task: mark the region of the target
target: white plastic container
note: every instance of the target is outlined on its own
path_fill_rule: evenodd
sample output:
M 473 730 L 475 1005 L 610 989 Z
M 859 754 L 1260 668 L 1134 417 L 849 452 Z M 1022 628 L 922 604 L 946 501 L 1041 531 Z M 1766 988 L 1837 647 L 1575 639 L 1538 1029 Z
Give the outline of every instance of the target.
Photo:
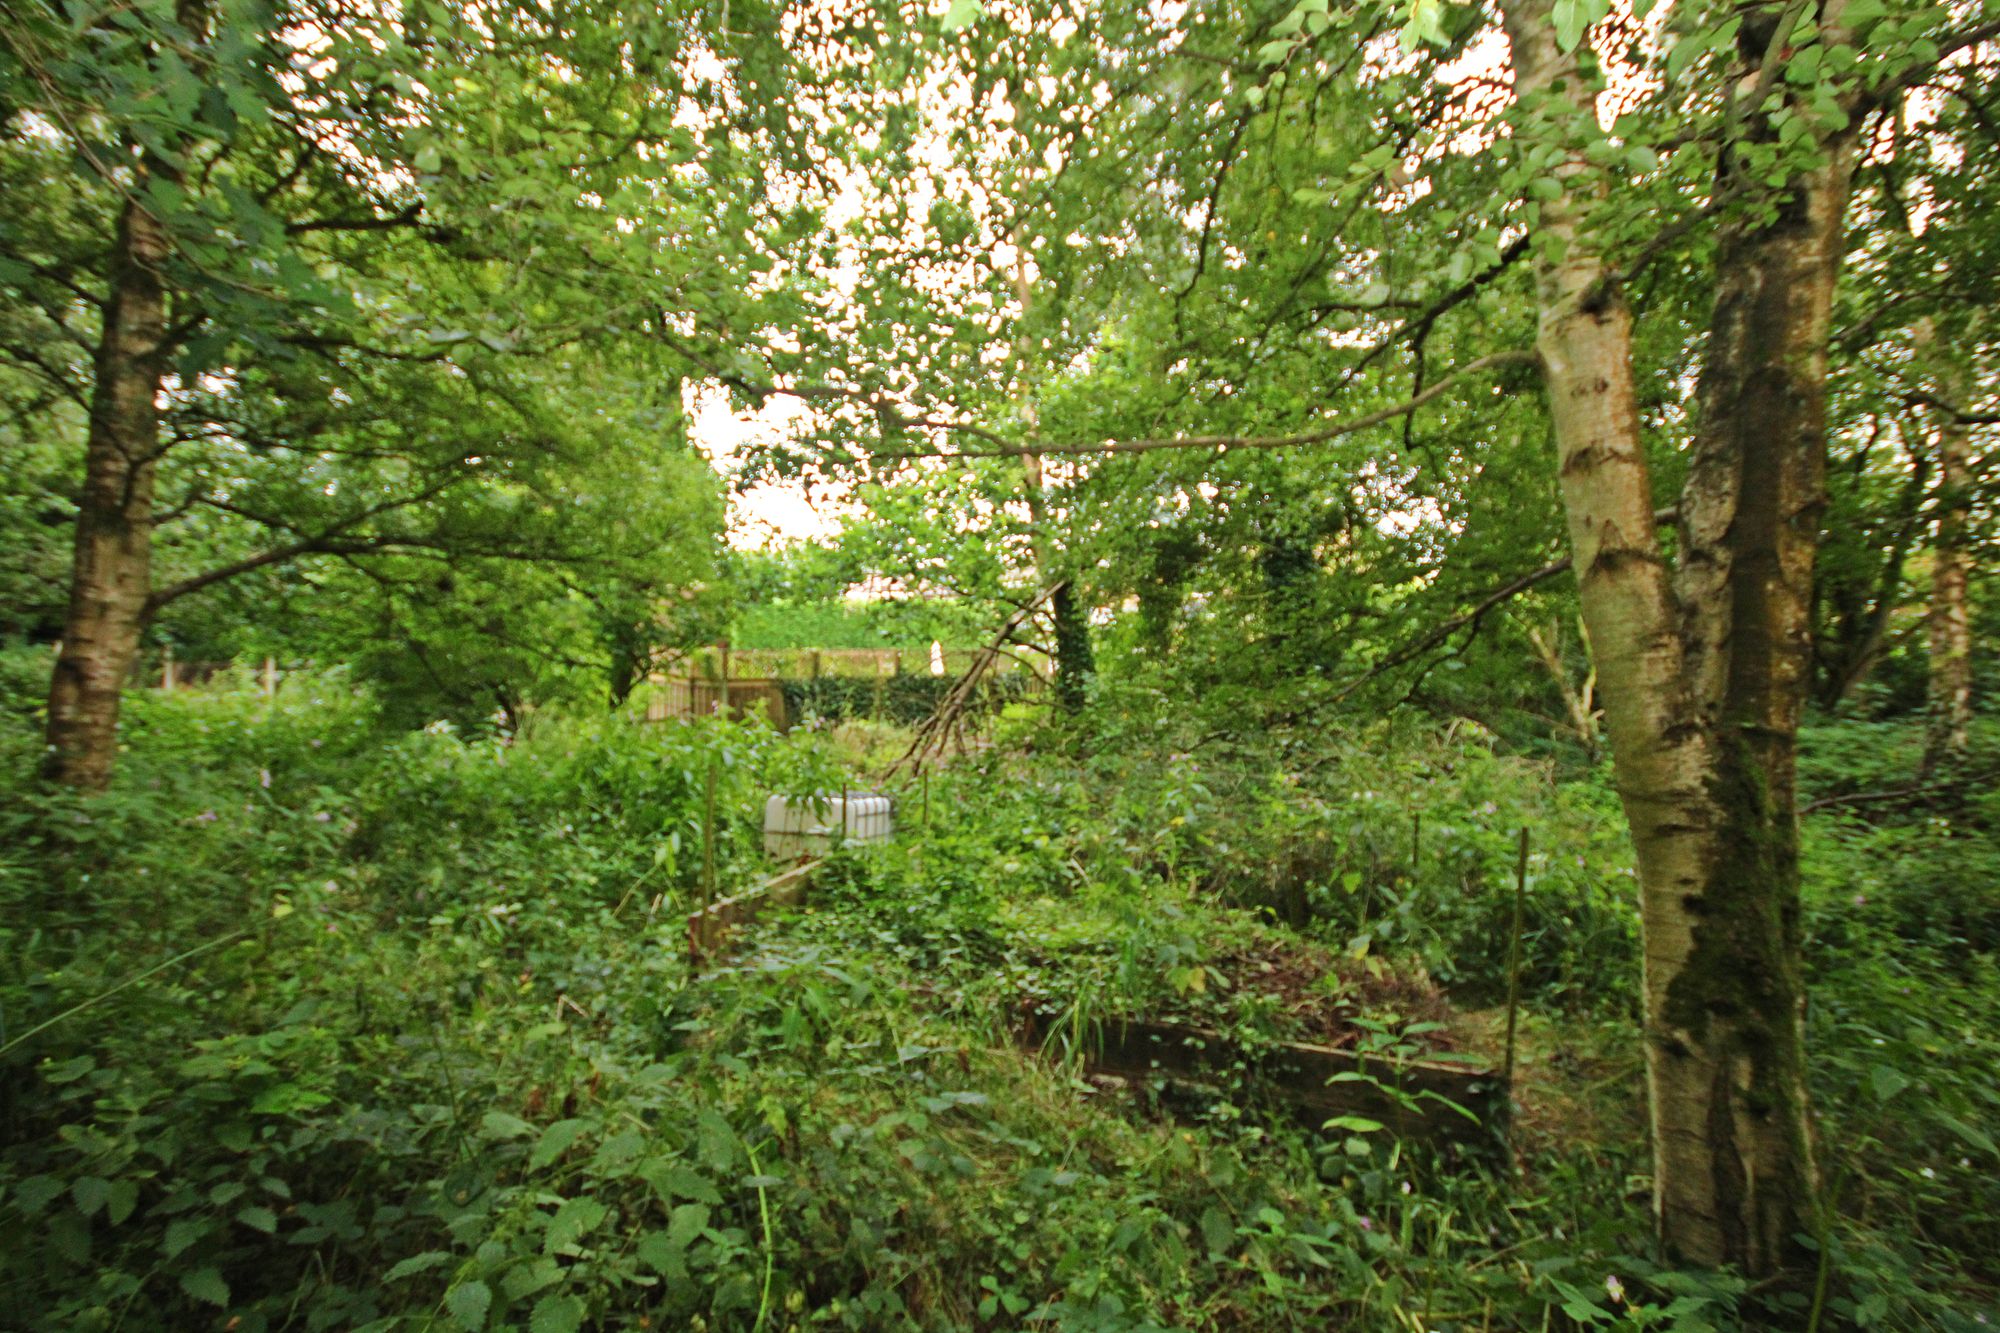
M 802 800 L 774 795 L 766 801 L 764 824 L 764 848 L 768 855 L 781 862 L 823 855 L 836 846 L 891 841 L 894 834 L 894 800 L 888 795 L 864 791 L 849 790 L 838 792 L 824 792 Z

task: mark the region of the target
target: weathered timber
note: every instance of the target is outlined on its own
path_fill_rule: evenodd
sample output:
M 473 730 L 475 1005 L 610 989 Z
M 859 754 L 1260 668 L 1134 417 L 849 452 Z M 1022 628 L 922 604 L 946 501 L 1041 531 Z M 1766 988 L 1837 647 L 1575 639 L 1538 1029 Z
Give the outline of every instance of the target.
M 717 901 L 688 915 L 688 942 L 690 962 L 695 965 L 726 955 L 735 937 L 770 909 L 797 905 L 803 901 L 813 873 L 823 862 L 815 859 L 794 866 L 742 893 Z
M 1430 1060 L 1369 1055 L 1311 1043 L 1283 1043 L 1253 1048 L 1217 1031 L 1187 1024 L 1115 1019 L 1098 1023 L 1086 1031 L 1081 1056 L 1087 1072 L 1133 1080 L 1159 1079 L 1224 1087 L 1241 1080 L 1288 1104 L 1315 1131 L 1334 1117 L 1351 1115 L 1378 1121 L 1398 1137 L 1492 1149 L 1504 1143 L 1509 1105 L 1508 1089 L 1497 1071 Z M 1042 1051 L 1060 1024 L 1048 1015 L 1030 1010 L 1017 1035 L 1028 1048 Z
M 649 701 L 645 719 L 649 722 L 722 714 L 738 720 L 758 712 L 779 732 L 789 731 L 791 720 L 786 708 L 781 681 L 775 678 L 708 679 L 694 676 L 664 678 L 655 677 L 653 682 L 665 687 Z

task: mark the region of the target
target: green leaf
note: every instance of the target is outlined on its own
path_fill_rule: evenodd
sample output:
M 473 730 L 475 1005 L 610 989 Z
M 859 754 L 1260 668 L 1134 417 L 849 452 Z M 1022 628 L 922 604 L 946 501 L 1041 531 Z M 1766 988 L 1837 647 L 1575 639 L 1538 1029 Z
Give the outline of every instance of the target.
M 529 1166 L 534 1169 L 546 1167 L 571 1148 L 582 1133 L 591 1123 L 586 1120 L 573 1118 L 555 1122 L 543 1132 L 529 1159 Z
M 213 1219 L 205 1216 L 176 1218 L 166 1226 L 162 1242 L 163 1253 L 169 1258 L 176 1257 L 209 1232 L 213 1225 Z
M 517 1116 L 502 1111 L 494 1110 L 486 1112 L 481 1121 L 482 1133 L 489 1139 L 502 1141 L 526 1136 L 534 1131 L 534 1126 L 529 1122 Z
M 240 1210 L 236 1215 L 236 1220 L 246 1226 L 266 1234 L 271 1234 L 276 1231 L 278 1223 L 277 1215 L 268 1207 L 253 1205 Z
M 112 1182 L 108 1196 L 106 1218 L 113 1225 L 122 1224 L 135 1210 L 139 1192 L 137 1183 L 129 1180 L 119 1180 Z
M 510 1269 L 502 1280 L 502 1292 L 510 1300 L 519 1300 L 550 1287 L 563 1279 L 566 1270 L 553 1259 L 546 1256 L 538 1256 L 529 1262 Z
M 1881 1102 L 1889 1101 L 1909 1085 L 1909 1079 L 1893 1068 L 1883 1065 L 1875 1065 L 1870 1070 L 1870 1084 L 1876 1099 Z
M 536 1303 L 529 1320 L 530 1333 L 575 1333 L 580 1328 L 584 1313 L 583 1303 L 574 1296 L 553 1294 L 544 1297 Z
M 215 1267 L 204 1267 L 182 1274 L 179 1279 L 179 1286 L 186 1294 L 195 1299 L 225 1309 L 230 1302 L 230 1289 Z
M 1690 34 L 1677 40 L 1669 52 L 1666 64 L 1666 78 L 1669 84 L 1678 82 L 1692 63 L 1707 49 L 1712 38 L 1704 34 Z
M 685 1163 L 651 1163 L 639 1172 L 664 1202 L 670 1204 L 683 1199 L 718 1206 L 722 1201 L 721 1196 L 707 1177 Z
M 251 1113 L 281 1115 L 315 1108 L 328 1104 L 331 1099 L 323 1094 L 306 1089 L 292 1083 L 283 1083 L 267 1089 L 260 1094 L 251 1105 Z
M 50 1201 L 64 1192 L 64 1185 L 60 1179 L 47 1175 L 25 1177 L 14 1189 L 14 1201 L 24 1214 L 33 1215 L 40 1213 Z
M 1221 1208 L 1212 1206 L 1204 1211 L 1198 1221 L 1203 1240 L 1212 1254 L 1226 1254 L 1236 1241 L 1236 1230 L 1233 1220 Z
M 1986 1132 L 1953 1116 L 1941 1112 L 1937 1115 L 1941 1122 L 1966 1142 L 1992 1156 L 2000 1157 L 2000 1145 Z
M 606 1206 L 593 1198 L 581 1197 L 566 1200 L 549 1223 L 544 1244 L 545 1252 L 553 1252 L 571 1246 L 604 1221 L 609 1211 Z
M 1561 49 L 1566 52 L 1573 51 L 1580 42 L 1588 23 L 1583 0 L 1555 0 L 1552 15 Z
M 682 1256 L 685 1248 L 676 1244 L 667 1232 L 653 1231 L 641 1237 L 635 1247 L 635 1253 L 641 1262 L 658 1272 L 671 1277 L 678 1277 L 686 1272 Z
M 466 1329 L 479 1329 L 483 1327 L 492 1301 L 492 1291 L 483 1281 L 473 1280 L 452 1288 L 445 1297 L 445 1306 L 459 1326 Z
M 78 1056 L 70 1060 L 46 1065 L 42 1072 L 43 1080 L 53 1084 L 64 1084 L 78 1080 L 95 1068 L 95 1059 L 88 1054 Z M 0 280 L 4 280 L 4 271 L 0 271 Z M 21 269 L 24 276 L 29 270 Z
M 981 0 L 953 0 L 942 20 L 942 30 L 948 33 L 957 32 L 971 25 L 986 15 L 986 10 Z
M 71 1186 L 70 1193 L 79 1211 L 86 1217 L 92 1216 L 107 1204 L 110 1192 L 110 1183 L 102 1178 L 86 1176 L 78 1178 Z
M 384 1280 L 393 1282 L 453 1261 L 453 1255 L 444 1251 L 428 1251 L 405 1259 L 392 1266 L 385 1276 Z
M 677 1249 L 685 1250 L 707 1228 L 711 1214 L 707 1206 L 700 1204 L 686 1204 L 673 1209 L 666 1235 Z
M 728 1120 L 711 1110 L 703 1110 L 697 1119 L 698 1154 L 703 1164 L 714 1170 L 725 1170 L 731 1166 L 736 1156 L 737 1135 Z

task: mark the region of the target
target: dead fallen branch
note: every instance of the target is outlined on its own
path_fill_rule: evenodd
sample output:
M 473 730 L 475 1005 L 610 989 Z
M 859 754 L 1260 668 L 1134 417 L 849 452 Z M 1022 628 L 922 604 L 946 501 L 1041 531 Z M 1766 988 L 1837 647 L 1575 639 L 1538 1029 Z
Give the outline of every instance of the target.
M 1990 787 L 2000 776 L 2000 771 L 1989 770 L 1960 776 L 1947 780 L 1929 783 L 1915 783 L 1900 787 L 1874 791 L 1838 794 L 1816 799 L 1805 804 L 1800 810 L 1801 815 L 1832 808 L 1878 804 L 1931 797 L 1975 787 Z
M 964 726 L 978 695 L 979 685 L 997 661 L 1006 653 L 1021 627 L 1067 583 L 1058 580 L 1013 612 L 975 658 L 930 716 L 919 727 L 908 748 L 884 773 L 885 780 L 907 767 L 913 775 L 921 772 L 926 762 L 943 755 L 954 744 L 962 753 L 965 747 Z

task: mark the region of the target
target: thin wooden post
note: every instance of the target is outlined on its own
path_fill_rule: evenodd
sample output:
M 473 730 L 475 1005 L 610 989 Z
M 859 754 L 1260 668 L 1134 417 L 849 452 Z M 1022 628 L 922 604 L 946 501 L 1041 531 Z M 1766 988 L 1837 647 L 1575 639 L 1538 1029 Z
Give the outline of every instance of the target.
M 731 701 L 730 678 L 730 642 L 725 638 L 718 641 L 721 679 L 721 689 L 719 710 L 724 717 L 730 716 Z
M 176 678 L 174 654 L 172 644 L 170 643 L 165 646 L 162 669 L 161 685 L 162 691 L 171 692 L 176 688 Z
M 815 680 L 819 679 L 822 673 L 822 654 L 820 650 L 815 649 L 810 652 L 810 664 L 809 673 L 811 678 Z
M 1529 858 L 1530 834 L 1527 825 L 1520 828 L 1517 869 L 1510 935 L 1508 967 L 1508 1002 L 1506 1022 L 1504 1077 L 1511 1094 L 1515 1064 L 1517 1018 L 1520 994 L 1520 954 L 1523 929 L 1526 878 Z
M 705 783 L 703 823 L 703 861 L 700 909 L 706 911 L 715 900 L 715 848 L 716 794 L 718 757 L 711 750 Z
M 277 687 L 277 674 L 274 658 L 268 654 L 264 660 L 262 676 L 263 682 L 263 692 L 266 698 L 274 698 Z

